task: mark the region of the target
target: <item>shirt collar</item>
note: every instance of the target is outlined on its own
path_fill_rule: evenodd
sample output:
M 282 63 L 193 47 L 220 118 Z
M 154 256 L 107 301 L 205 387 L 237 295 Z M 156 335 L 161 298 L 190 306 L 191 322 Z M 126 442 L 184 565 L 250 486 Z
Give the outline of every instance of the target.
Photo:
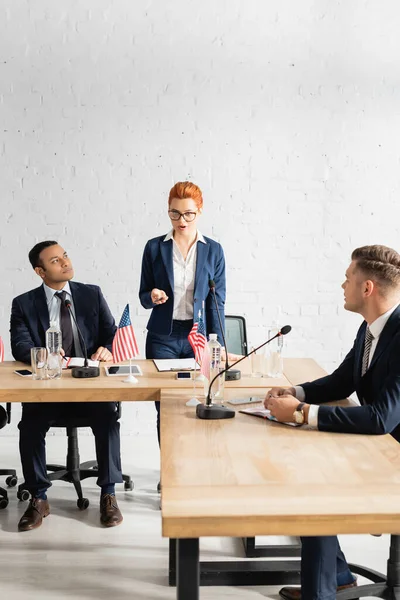
M 196 242 L 201 242 L 205 244 L 207 244 L 207 243 L 204 237 L 198 229 L 197 231 Z M 163 242 L 166 242 L 172 239 L 173 239 L 173 229 L 171 229 L 168 234 L 167 234 L 163 240 Z
M 399 305 L 399 302 L 390 309 L 375 320 L 369 327 L 370 330 L 375 339 L 379 337 L 387 322 L 390 317 Z
M 62 290 L 58 290 L 51 288 L 45 284 L 43 284 L 47 302 L 48 305 L 52 300 L 55 294 L 60 291 L 64 291 L 71 297 L 72 297 L 70 289 L 70 287 L 68 280 Z

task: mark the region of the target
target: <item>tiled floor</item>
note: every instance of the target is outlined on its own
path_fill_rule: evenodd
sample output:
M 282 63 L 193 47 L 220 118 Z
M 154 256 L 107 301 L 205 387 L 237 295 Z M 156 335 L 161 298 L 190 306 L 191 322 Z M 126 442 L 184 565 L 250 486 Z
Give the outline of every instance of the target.
M 15 489 L 10 491 L 10 503 L 7 509 L 0 511 L 0 598 L 16 600 L 64 600 L 127 599 L 138 600 L 175 598 L 175 589 L 167 586 L 168 541 L 161 537 L 160 526 L 159 495 L 155 492 L 158 479 L 158 450 L 155 438 L 148 436 L 122 437 L 122 453 L 124 460 L 124 471 L 131 474 L 135 482 L 135 492 L 118 491 L 118 498 L 124 517 L 123 525 L 110 529 L 101 528 L 98 519 L 98 490 L 93 479 L 84 482 L 85 495 L 91 500 L 89 510 L 81 512 L 76 508 L 76 500 L 72 486 L 62 483 L 55 484 L 50 491 L 51 513 L 39 530 L 21 534 L 17 533 L 16 524 L 27 504 L 17 502 Z M 388 535 L 377 538 L 369 536 L 344 536 L 340 539 L 348 560 L 371 566 L 378 570 L 385 571 L 388 552 Z M 226 599 L 249 600 L 261 598 L 277 598 L 278 587 L 256 587 L 248 588 L 206 587 L 201 589 L 201 599 Z M 208 560 L 239 557 L 243 559 L 243 549 L 238 540 L 212 538 L 201 541 L 202 556 Z M 17 439 L 12 437 L 0 437 L 1 466 L 7 468 L 15 465 L 20 475 L 20 468 L 17 450 Z M 65 438 L 56 436 L 48 436 L 48 457 L 52 462 L 63 461 L 65 450 Z M 93 458 L 93 440 L 87 435 L 80 437 L 81 460 Z

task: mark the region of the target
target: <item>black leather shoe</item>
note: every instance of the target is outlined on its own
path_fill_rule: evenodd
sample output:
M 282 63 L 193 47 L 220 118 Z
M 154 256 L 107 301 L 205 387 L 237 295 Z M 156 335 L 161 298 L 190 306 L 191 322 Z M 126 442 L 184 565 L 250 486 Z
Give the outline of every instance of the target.
M 114 494 L 103 494 L 100 499 L 100 518 L 101 522 L 104 526 L 111 527 L 119 525 L 124 520 L 118 506 L 116 498 Z
M 279 596 L 285 600 L 301 600 L 301 587 L 283 587 L 279 592 Z M 353 582 L 349 584 L 342 585 L 337 587 L 337 591 L 346 590 L 344 589 L 352 588 L 357 586 L 357 579 L 355 578 Z
M 50 511 L 49 503 L 47 499 L 45 500 L 38 498 L 33 498 L 29 501 L 29 505 L 21 518 L 18 524 L 18 531 L 20 532 L 29 531 L 34 529 L 40 527 L 44 518 L 49 515 Z

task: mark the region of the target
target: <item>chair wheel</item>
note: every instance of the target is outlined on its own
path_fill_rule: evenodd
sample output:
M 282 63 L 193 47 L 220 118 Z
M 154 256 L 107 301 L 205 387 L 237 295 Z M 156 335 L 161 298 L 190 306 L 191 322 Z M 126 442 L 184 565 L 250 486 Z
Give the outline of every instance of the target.
M 16 486 L 18 481 L 18 480 L 17 476 L 8 476 L 6 480 L 6 485 L 11 488 Z
M 86 510 L 89 506 L 89 500 L 86 498 L 79 498 L 77 501 L 77 505 L 80 510 Z
M 4 509 L 8 506 L 9 502 L 7 498 L 0 498 L 0 509 Z
M 30 497 L 30 494 L 28 490 L 22 490 L 17 492 L 17 498 L 21 501 L 28 501 Z
M 124 485 L 124 490 L 127 491 L 131 491 L 135 488 L 134 487 L 133 481 L 129 481 L 131 482 L 125 482 Z

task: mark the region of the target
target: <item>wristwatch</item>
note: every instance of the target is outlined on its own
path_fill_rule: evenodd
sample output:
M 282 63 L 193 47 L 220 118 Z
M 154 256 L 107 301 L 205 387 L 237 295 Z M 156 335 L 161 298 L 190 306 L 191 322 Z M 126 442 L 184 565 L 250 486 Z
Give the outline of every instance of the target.
M 293 419 L 295 423 L 300 425 L 304 424 L 305 420 L 305 417 L 303 408 L 305 404 L 304 402 L 300 402 L 297 407 L 293 414 Z

